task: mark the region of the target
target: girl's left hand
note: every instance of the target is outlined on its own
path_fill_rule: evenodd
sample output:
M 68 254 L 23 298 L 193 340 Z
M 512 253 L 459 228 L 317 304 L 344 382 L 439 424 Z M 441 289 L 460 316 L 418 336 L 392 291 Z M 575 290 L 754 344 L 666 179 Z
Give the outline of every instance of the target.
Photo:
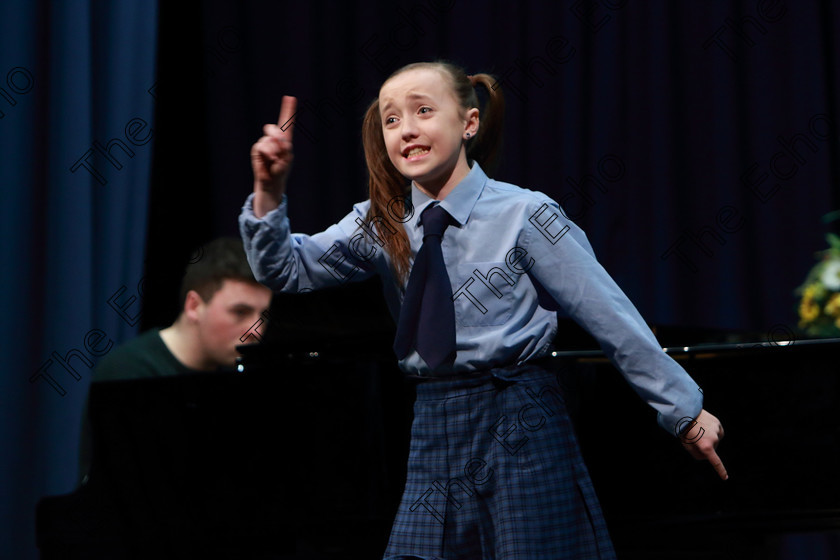
M 679 436 L 683 447 L 696 459 L 709 461 L 721 479 L 728 480 L 728 474 L 721 460 L 715 450 L 724 436 L 724 430 L 719 420 L 703 409 L 695 420 L 684 433 Z

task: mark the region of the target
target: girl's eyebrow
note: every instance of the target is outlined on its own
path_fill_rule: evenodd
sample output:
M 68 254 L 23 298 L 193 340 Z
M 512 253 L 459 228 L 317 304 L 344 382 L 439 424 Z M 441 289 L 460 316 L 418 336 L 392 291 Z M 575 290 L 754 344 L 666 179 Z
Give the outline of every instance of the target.
M 426 94 L 420 93 L 409 93 L 407 97 L 410 99 L 427 99 L 432 100 L 432 98 Z
M 407 98 L 411 100 L 420 99 L 425 99 L 433 102 L 433 98 L 425 94 L 419 93 L 408 93 Z M 389 109 L 393 102 L 389 99 L 381 107 L 381 111 L 385 111 Z

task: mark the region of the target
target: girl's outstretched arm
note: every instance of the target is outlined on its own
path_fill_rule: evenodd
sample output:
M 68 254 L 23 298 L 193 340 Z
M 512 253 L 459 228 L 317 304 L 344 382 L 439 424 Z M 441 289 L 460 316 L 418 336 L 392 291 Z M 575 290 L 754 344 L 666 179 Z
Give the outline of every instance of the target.
M 293 118 L 295 114 L 297 101 L 295 97 L 283 96 L 279 119 L 277 124 L 266 124 L 263 128 L 264 135 L 251 148 L 251 159 L 254 178 L 254 194 L 253 207 L 256 217 L 261 218 L 270 211 L 278 207 L 285 191 L 287 179 L 290 172 L 293 159 Z
M 567 218 L 556 202 L 539 194 L 536 200 L 531 202 L 526 214 L 531 216 L 517 245 L 526 250 L 532 266 L 527 273 L 564 311 L 596 339 L 604 352 L 640 397 L 657 410 L 659 425 L 678 438 L 693 457 L 709 461 L 719 476 L 726 480 L 727 473 L 715 450 L 724 433 L 719 420 L 703 409 L 703 394 L 695 382 L 681 366 L 666 354 L 640 314 L 621 289 L 597 261 L 591 246 L 583 231 Z

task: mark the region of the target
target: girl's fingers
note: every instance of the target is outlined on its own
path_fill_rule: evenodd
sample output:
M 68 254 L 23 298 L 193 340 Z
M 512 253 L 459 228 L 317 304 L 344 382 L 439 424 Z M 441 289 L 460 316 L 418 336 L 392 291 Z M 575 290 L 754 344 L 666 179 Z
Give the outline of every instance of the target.
M 258 142 L 254 144 L 254 150 L 258 152 L 262 155 L 269 158 L 276 159 L 280 158 L 287 154 L 290 150 L 287 142 L 281 141 L 274 137 L 268 136 L 263 136 Z
M 294 97 L 284 96 L 281 107 L 280 116 L 277 124 L 267 124 L 263 126 L 263 135 L 257 142 L 252 145 L 251 152 L 252 168 L 255 180 L 255 192 L 263 191 L 281 195 L 293 160 L 292 131 L 297 101 Z
M 289 132 L 290 129 L 288 129 L 284 132 L 279 125 L 272 124 L 266 124 L 263 128 L 263 132 L 265 136 L 269 136 L 278 140 L 286 143 L 291 144 L 291 140 Z
M 728 474 L 722 462 L 714 450 L 711 450 L 707 457 L 709 461 L 717 473 L 719 477 L 723 480 L 728 480 Z
M 294 96 L 283 96 L 282 101 L 280 115 L 278 120 L 277 127 L 282 135 L 290 142 L 292 141 L 292 134 L 294 122 L 293 117 L 295 116 L 297 100 Z

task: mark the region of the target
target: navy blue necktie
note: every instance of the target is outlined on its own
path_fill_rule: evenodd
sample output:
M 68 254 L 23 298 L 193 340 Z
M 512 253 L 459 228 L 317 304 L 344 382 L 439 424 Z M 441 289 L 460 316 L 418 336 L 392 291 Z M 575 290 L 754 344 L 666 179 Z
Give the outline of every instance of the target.
M 421 216 L 424 231 L 423 244 L 418 252 L 411 271 L 400 313 L 394 347 L 397 358 L 403 359 L 413 346 L 429 367 L 433 369 L 455 357 L 455 319 L 451 285 L 445 266 L 441 249 L 442 236 L 451 219 L 450 215 L 437 204 L 426 209 Z

